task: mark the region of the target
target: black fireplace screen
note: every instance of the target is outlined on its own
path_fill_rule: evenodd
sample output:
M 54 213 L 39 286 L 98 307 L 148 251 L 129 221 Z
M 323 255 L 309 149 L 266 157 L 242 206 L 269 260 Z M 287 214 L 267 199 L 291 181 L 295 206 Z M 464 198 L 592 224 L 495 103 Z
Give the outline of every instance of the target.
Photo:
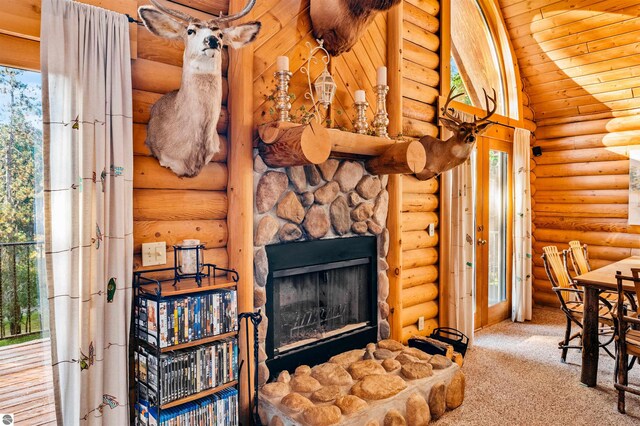
M 326 338 L 339 333 L 350 331 L 367 325 L 371 319 L 369 301 L 370 293 L 369 258 L 351 260 L 277 271 L 273 274 L 274 282 L 274 297 L 277 302 L 274 306 L 274 349 L 279 353 L 316 340 Z
M 368 342 L 375 341 L 377 336 L 377 245 L 375 237 L 353 237 L 355 238 L 323 240 L 267 246 L 267 254 L 270 271 L 267 282 L 267 316 L 269 320 L 266 346 L 268 359 L 267 364 L 273 374 L 284 368 L 291 369 L 300 364 L 313 365 L 325 361 L 332 355 L 354 348 L 364 347 Z

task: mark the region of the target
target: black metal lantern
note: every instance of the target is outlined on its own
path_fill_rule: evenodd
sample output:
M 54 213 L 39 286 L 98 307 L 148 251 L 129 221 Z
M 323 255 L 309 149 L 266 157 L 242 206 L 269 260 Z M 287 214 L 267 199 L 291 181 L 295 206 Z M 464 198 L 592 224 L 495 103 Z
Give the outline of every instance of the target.
M 197 285 L 201 286 L 202 278 L 208 275 L 204 273 L 204 258 L 203 251 L 205 247 L 199 240 L 185 240 L 179 245 L 174 245 L 174 286 L 182 279 L 189 278 L 195 278 Z

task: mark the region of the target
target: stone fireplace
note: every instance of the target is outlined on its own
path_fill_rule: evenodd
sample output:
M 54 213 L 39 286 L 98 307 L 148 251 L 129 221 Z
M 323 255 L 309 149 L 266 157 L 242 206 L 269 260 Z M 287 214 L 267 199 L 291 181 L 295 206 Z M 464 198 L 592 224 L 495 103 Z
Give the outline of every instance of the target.
M 362 161 L 330 159 L 320 165 L 268 168 L 257 154 L 254 163 L 254 307 L 263 311 L 264 319 L 259 328 L 259 382 L 263 384 L 280 371 L 304 363 L 317 364 L 342 351 L 363 346 L 380 338 L 388 338 L 390 334 L 387 299 L 389 291 L 387 272 L 388 233 L 386 223 L 388 208 L 387 177 L 367 174 Z

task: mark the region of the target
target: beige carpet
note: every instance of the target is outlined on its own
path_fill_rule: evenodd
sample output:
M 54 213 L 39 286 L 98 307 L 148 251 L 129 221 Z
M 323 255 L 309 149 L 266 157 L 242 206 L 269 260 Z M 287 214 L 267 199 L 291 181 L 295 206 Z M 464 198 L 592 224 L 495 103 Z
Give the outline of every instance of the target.
M 558 310 L 537 307 L 533 314 L 533 321 L 525 323 L 513 323 L 509 320 L 487 328 L 476 333 L 474 347 L 468 351 L 464 366 L 467 382 L 465 401 L 457 410 L 447 413 L 434 424 L 439 425 L 640 425 L 640 397 L 627 393 L 627 415 L 617 413 L 617 393 L 613 387 L 613 375 L 614 361 L 601 350 L 597 388 L 587 388 L 580 384 L 581 351 L 575 349 L 569 351 L 566 364 L 561 363 L 557 345 L 564 333 L 565 323 L 563 314 Z M 630 382 L 640 384 L 640 365 L 630 371 Z

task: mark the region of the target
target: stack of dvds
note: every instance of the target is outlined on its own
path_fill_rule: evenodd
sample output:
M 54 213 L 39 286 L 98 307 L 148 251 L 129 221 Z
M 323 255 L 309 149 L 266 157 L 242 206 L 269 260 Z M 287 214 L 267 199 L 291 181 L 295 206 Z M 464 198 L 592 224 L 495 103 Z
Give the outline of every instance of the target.
M 206 345 L 161 354 L 159 358 L 152 352 L 140 346 L 134 354 L 141 399 L 148 401 L 153 405 L 162 405 L 233 381 L 238 379 L 238 346 L 236 337 L 225 339 Z
M 146 426 L 171 426 L 194 425 L 238 426 L 238 391 L 234 388 L 230 388 L 207 397 L 172 408 L 159 411 L 156 407 L 150 407 L 142 403 L 136 404 L 136 417 L 138 420 L 138 424 Z
M 140 339 L 156 347 L 164 348 L 226 333 L 237 331 L 237 295 L 235 290 L 216 290 L 182 297 L 173 297 L 156 300 L 153 296 L 141 295 L 135 314 Z

